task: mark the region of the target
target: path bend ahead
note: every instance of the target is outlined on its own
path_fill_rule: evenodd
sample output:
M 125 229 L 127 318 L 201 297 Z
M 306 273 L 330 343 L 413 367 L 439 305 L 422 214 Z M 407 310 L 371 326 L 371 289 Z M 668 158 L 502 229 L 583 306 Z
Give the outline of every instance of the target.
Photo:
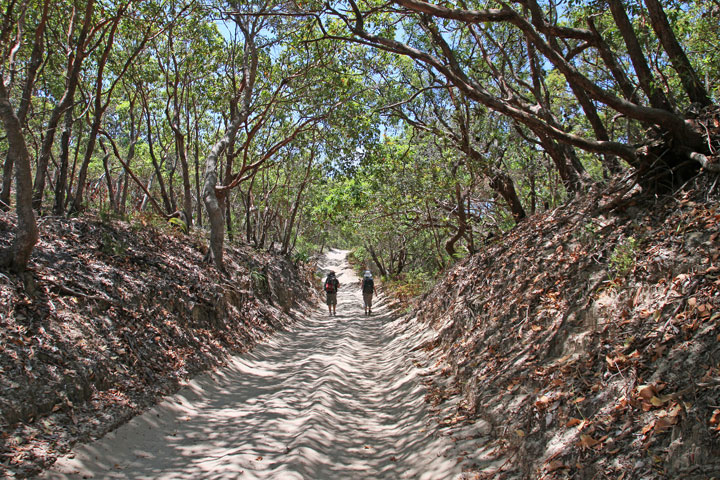
M 406 324 L 395 321 L 380 300 L 372 317 L 364 317 L 358 278 L 346 263 L 346 252 L 331 250 L 322 267 L 335 269 L 341 283 L 336 317 L 329 317 L 325 305 L 249 353 L 235 358 L 222 370 L 197 377 L 173 396 L 94 443 L 79 446 L 40 477 L 47 479 L 109 478 L 138 479 L 411 479 L 436 480 L 457 478 L 460 472 L 449 441 L 438 432 L 427 410 L 418 370 L 412 366 L 407 351 L 419 341 L 404 331 Z

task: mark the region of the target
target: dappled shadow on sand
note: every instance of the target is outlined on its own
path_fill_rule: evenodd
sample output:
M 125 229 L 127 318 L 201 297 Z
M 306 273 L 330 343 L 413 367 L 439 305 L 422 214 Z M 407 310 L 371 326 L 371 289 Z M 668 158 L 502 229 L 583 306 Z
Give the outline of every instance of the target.
M 173 397 L 95 443 L 78 448 L 70 457 L 62 458 L 43 478 L 223 479 L 228 478 L 317 479 L 446 479 L 459 474 L 447 440 L 437 435 L 429 417 L 417 371 L 407 359 L 407 352 L 414 344 L 381 303 L 374 317 L 363 316 L 358 281 L 337 253 L 329 258 L 343 274 L 337 316 L 331 317 L 321 309 L 246 355 L 235 358 L 224 370 L 197 378 Z

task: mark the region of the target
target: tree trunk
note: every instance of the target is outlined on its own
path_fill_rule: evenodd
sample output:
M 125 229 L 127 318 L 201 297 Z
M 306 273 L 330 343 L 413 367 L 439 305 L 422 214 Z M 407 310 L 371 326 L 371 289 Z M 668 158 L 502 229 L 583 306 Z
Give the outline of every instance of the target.
M 113 212 L 117 212 L 116 200 L 114 192 L 113 183 L 109 167 L 108 162 L 110 156 L 109 152 L 104 154 L 102 161 L 105 174 L 107 187 L 108 191 L 108 200 L 110 208 Z
M 125 68 L 111 84 L 105 93 L 108 99 L 103 104 L 104 75 L 104 71 L 106 64 L 114 45 L 115 36 L 121 19 L 128 4 L 122 4 L 113 20 L 109 30 L 108 37 L 104 50 L 98 62 L 99 66 L 96 74 L 94 100 L 94 112 L 92 126 L 90 132 L 82 165 L 78 175 L 78 183 L 72 206 L 71 211 L 77 212 L 82 209 L 83 191 L 87 174 L 87 170 L 92 157 L 104 114 L 108 106 L 113 90 L 119 79 L 129 66 L 130 60 L 138 54 L 147 40 L 147 36 L 140 45 L 129 58 L 125 63 Z
M 89 134 L 83 159 L 78 176 L 77 185 L 70 210 L 72 212 L 80 212 L 83 207 L 83 200 L 85 185 L 87 178 L 87 173 L 90 161 L 91 161 L 95 146 L 97 141 L 97 137 L 101 126 L 102 116 L 102 112 L 96 112 Z
M 366 245 L 366 250 L 370 253 L 371 257 L 376 265 L 381 276 L 386 277 L 388 276 L 388 272 L 382 260 L 376 253 L 372 246 Z
M 710 105 L 711 101 L 704 86 L 689 61 L 683 49 L 679 43 L 671 27 L 661 4 L 658 0 L 645 0 L 645 4 L 648 9 L 652 27 L 659 39 L 680 79 L 683 86 L 691 101 L 699 104 L 704 107 Z
M 148 147 L 150 156 L 158 182 L 165 212 L 168 214 L 174 211 L 168 194 L 162 174 L 161 165 L 158 161 L 155 152 L 152 130 L 152 124 L 149 106 L 143 88 L 139 87 L 139 91 L 145 112 L 147 131 L 147 135 Z
M 203 224 L 202 215 L 202 203 L 200 200 L 201 196 L 200 167 L 200 124 L 196 111 L 195 116 L 195 131 L 194 154 L 194 168 L 195 180 L 196 196 L 197 200 L 196 205 L 196 224 L 201 228 Z M 193 106 L 196 110 L 196 105 Z
M 0 252 L 0 267 L 5 267 L 14 272 L 21 272 L 26 269 L 30 256 L 39 236 L 35 217 L 32 207 L 32 180 L 30 158 L 21 124 L 12 107 L 3 81 L 0 78 L 0 117 L 6 131 L 8 148 L 8 155 L 12 156 L 15 167 L 16 199 L 16 209 L 18 224 L 14 241 L 10 248 Z
M 596 140 L 609 141 L 610 137 L 590 97 L 582 87 L 572 77 L 568 77 L 569 86 L 574 94 L 594 132 Z M 547 101 L 542 95 L 540 84 L 545 85 L 542 70 L 536 57 L 536 51 L 531 41 L 527 40 L 527 44 L 533 76 L 533 84 L 536 90 L 535 94 L 538 102 L 543 108 L 549 123 L 557 128 L 561 128 L 552 114 Z M 529 2 L 533 15 L 533 22 L 536 26 L 545 22 L 539 4 L 533 0 Z M 602 155 L 606 169 L 616 172 L 619 171 L 619 163 L 616 157 L 609 155 Z M 564 54 L 556 38 L 549 36 L 547 41 L 559 55 Z
M 248 188 L 247 194 L 245 196 L 245 230 L 246 242 L 250 243 L 253 236 L 252 217 L 252 210 L 254 201 L 254 197 L 252 194 L 252 190 L 254 182 L 255 177 L 253 177 Z
M 210 228 L 209 254 L 218 270 L 225 273 L 223 255 L 224 231 L 223 216 L 221 201 L 216 194 L 215 190 L 217 186 L 217 174 L 215 168 L 217 157 L 217 150 L 218 143 L 211 152 L 206 161 L 206 166 L 205 179 L 203 191 L 203 201 L 207 211 Z
M 180 161 L 183 185 L 183 210 L 186 216 L 189 228 L 192 224 L 192 217 L 193 213 L 192 206 L 192 197 L 189 168 L 187 160 L 187 154 L 185 146 L 185 137 L 179 129 L 173 128 L 175 135 L 177 154 Z
M 310 158 L 305 172 L 305 176 L 301 184 L 297 190 L 297 193 L 291 209 L 291 213 L 286 226 L 282 242 L 281 251 L 282 254 L 287 254 L 289 250 L 293 227 L 295 223 L 302 198 L 302 194 L 308 183 L 314 158 L 314 152 L 310 154 Z
M 641 87 L 649 99 L 652 107 L 669 111 L 671 111 L 671 106 L 666 96 L 658 86 L 647 63 L 646 59 L 623 4 L 621 0 L 609 0 L 609 5 L 615 22 L 625 42 L 631 60 L 639 81 Z
M 535 132 L 538 137 L 543 148 L 548 154 L 553 161 L 562 182 L 565 188 L 570 194 L 574 194 L 582 190 L 583 182 L 580 174 L 575 166 L 573 161 L 568 156 L 568 150 L 572 150 L 572 146 L 561 144 L 540 132 L 540 131 Z
M 47 169 L 58 124 L 63 113 L 73 104 L 75 92 L 79 83 L 81 67 L 85 57 L 85 44 L 92 20 L 95 0 L 88 0 L 85 9 L 85 16 L 82 28 L 78 38 L 73 61 L 68 64 L 66 89 L 60 101 L 51 114 L 38 158 L 33 189 L 33 208 L 40 210 L 45 188 Z
M 224 136 L 214 145 L 206 159 L 205 179 L 203 190 L 203 201 L 207 211 L 210 230 L 209 254 L 218 270 L 224 273 L 225 269 L 223 255 L 224 234 L 223 198 L 218 196 L 216 190 L 218 186 L 217 172 L 219 158 L 234 138 L 241 124 L 245 119 L 245 112 L 250 112 L 244 108 L 241 113 L 234 118 Z
M 428 198 L 425 201 L 425 207 L 427 215 L 428 224 L 432 232 L 434 243 L 436 251 L 436 260 L 440 270 L 443 270 L 445 267 L 443 255 L 440 243 L 440 239 L 435 225 L 433 219 L 430 208 Z
M 632 83 L 621 66 L 616 57 L 607 43 L 598 30 L 594 22 L 593 17 L 588 17 L 587 21 L 590 29 L 594 34 L 596 38 L 595 42 L 600 56 L 611 73 L 613 78 L 617 83 L 620 91 L 625 99 L 635 104 L 641 104 L 637 93 Z
M 461 191 L 460 184 L 455 184 L 455 205 L 453 211 L 457 212 L 458 223 L 455 234 L 445 242 L 445 249 L 452 259 L 457 257 L 457 252 L 455 246 L 458 241 L 465 236 L 465 233 L 469 227 L 465 213 L 465 201 L 467 193 Z
M 64 214 L 65 210 L 65 203 L 67 187 L 67 182 L 69 163 L 70 140 L 74 121 L 73 116 L 74 109 L 72 105 L 65 113 L 65 124 L 63 132 L 61 136 L 60 149 L 60 164 L 55 189 L 55 196 L 53 210 L 54 214 L 60 216 Z
M 225 220 L 228 237 L 229 241 L 232 242 L 234 241 L 234 237 L 232 225 L 231 203 L 230 198 L 230 193 L 228 190 L 227 194 L 228 198 L 225 204 Z
M 493 174 L 490 179 L 490 187 L 494 190 L 502 197 L 510 208 L 511 214 L 516 223 L 518 223 L 526 217 L 526 213 L 515 189 L 513 180 L 510 176 L 498 169 L 493 172 Z
M 43 40 L 45 28 L 47 22 L 50 0 L 44 0 L 41 17 L 35 32 L 32 52 L 28 66 L 27 73 L 20 102 L 17 113 L 17 117 L 22 128 L 25 125 L 35 83 L 37 72 L 41 64 L 44 50 L 44 44 Z M 9 208 L 10 199 L 12 184 L 12 176 L 14 164 L 14 159 L 12 155 L 7 155 L 4 163 L 2 184 L 0 188 L 0 208 Z
M 131 163 L 134 158 L 136 149 L 136 145 L 138 141 L 138 133 L 136 123 L 136 118 L 134 113 L 135 103 L 135 99 L 134 97 L 130 104 L 130 143 L 126 163 L 128 170 L 131 166 Z M 129 180 L 128 172 L 125 172 L 123 178 L 124 180 L 122 188 L 122 192 L 118 191 L 119 198 L 117 202 L 120 213 L 124 215 L 126 212 L 127 199 L 129 190 Z
M 170 206 L 171 206 L 170 212 L 174 212 L 178 210 L 177 207 L 176 197 L 174 185 L 174 176 L 177 166 L 177 156 L 172 156 L 173 161 L 172 166 L 169 170 L 168 175 L 168 190 Z

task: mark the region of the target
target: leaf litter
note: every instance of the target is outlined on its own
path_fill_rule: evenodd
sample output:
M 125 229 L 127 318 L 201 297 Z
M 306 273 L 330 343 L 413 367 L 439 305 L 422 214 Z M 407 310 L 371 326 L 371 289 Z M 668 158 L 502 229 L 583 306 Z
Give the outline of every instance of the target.
M 504 236 L 487 244 L 483 251 L 453 266 L 437 286 L 416 304 L 407 321 L 420 321 L 437 331 L 433 340 L 423 345 L 435 363 L 427 379 L 428 401 L 444 419 L 446 430 L 468 454 L 463 456 L 464 479 L 712 478 L 720 476 L 720 215 L 716 177 L 704 176 L 666 198 L 649 198 L 637 189 L 613 188 L 579 198 L 560 208 L 532 216 Z
M 29 270 L 21 275 L 0 274 L 0 434 L 0 475 L 21 478 L 34 476 L 77 442 L 98 438 L 145 410 L 165 396 L 178 390 L 184 381 L 198 373 L 221 366 L 230 355 L 247 351 L 262 338 L 292 322 L 290 310 L 308 308 L 316 295 L 311 271 L 282 257 L 238 245 L 226 248 L 229 276 L 223 279 L 203 258 L 206 250 L 204 239 L 143 222 L 130 223 L 86 216 L 78 219 L 40 218 L 41 239 L 33 254 Z M 16 221 L 13 214 L 0 213 L 0 233 L 14 230 Z M 0 234 L 0 248 L 8 246 L 11 235 Z

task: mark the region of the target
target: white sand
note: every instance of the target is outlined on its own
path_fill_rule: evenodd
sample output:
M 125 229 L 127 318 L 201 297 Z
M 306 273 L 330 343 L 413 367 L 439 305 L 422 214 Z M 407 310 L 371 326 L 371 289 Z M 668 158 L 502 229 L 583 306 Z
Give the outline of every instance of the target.
M 212 374 L 198 376 L 176 394 L 97 441 L 77 447 L 70 455 L 62 458 L 39 478 L 49 479 L 90 478 L 177 479 L 448 479 L 460 475 L 450 441 L 439 435 L 428 414 L 418 371 L 409 361 L 408 350 L 418 343 L 417 332 L 407 332 L 408 325 L 392 318 L 380 299 L 371 317 L 364 316 L 359 280 L 346 263 L 346 252 L 331 251 L 323 267 L 335 269 L 341 283 L 336 317 L 330 317 L 324 304 L 308 318 L 304 318 L 285 332 L 280 332 L 248 354 L 234 358 L 228 366 Z

